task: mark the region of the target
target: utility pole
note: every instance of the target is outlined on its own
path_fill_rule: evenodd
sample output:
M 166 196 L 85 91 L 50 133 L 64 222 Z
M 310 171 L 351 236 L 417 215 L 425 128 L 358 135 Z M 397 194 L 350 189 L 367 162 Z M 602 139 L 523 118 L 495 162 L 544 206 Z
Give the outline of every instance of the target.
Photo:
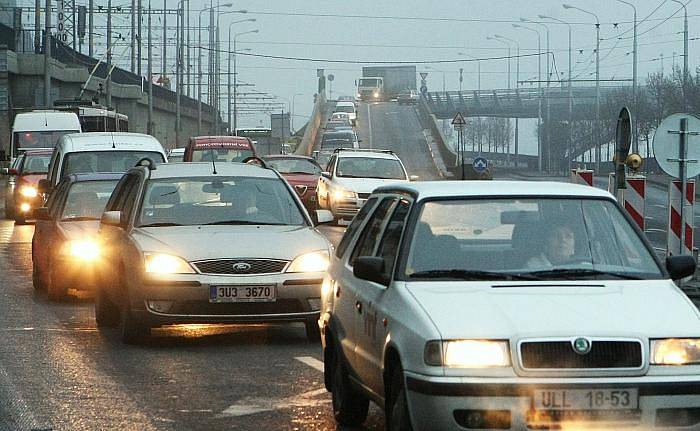
M 41 8 L 41 0 L 35 0 L 35 23 L 34 46 L 34 50 L 35 54 L 39 54 L 41 51 Z
M 163 35 L 162 58 L 162 69 L 161 76 L 164 80 L 167 73 L 167 0 L 163 0 Z
M 131 23 L 130 46 L 131 66 L 130 71 L 135 74 L 136 68 L 136 24 L 137 16 L 134 12 L 136 9 L 136 0 L 131 0 L 131 6 L 132 16 Z
M 94 53 L 94 0 L 89 0 L 89 7 L 88 5 L 89 10 L 88 25 L 89 26 L 88 33 L 89 31 L 88 38 L 88 52 L 90 57 L 93 57 Z
M 44 49 L 44 100 L 46 108 L 51 108 L 51 69 L 50 65 L 51 59 L 51 6 L 51 0 L 46 0 L 45 26 Z
M 106 98 L 107 108 L 111 107 L 112 102 L 111 98 L 112 94 L 111 89 L 111 77 L 112 49 L 112 10 L 111 6 L 112 4 L 112 0 L 108 0 L 107 23 L 107 66 L 106 89 Z
M 142 0 L 137 0 L 137 53 L 137 64 L 136 73 L 140 76 L 142 76 L 142 49 L 141 51 L 142 43 Z
M 186 96 L 190 98 L 191 92 L 191 52 L 190 17 L 190 0 L 186 0 L 186 16 L 185 21 L 186 23 L 185 27 L 186 41 L 186 55 L 185 62 L 186 84 Z
M 600 24 L 598 20 L 596 23 L 596 128 L 596 136 L 597 140 L 596 145 L 596 171 L 600 173 L 601 153 L 601 137 L 600 114 L 600 42 Z
M 181 75 L 180 71 L 181 63 L 181 56 L 180 33 L 182 29 L 180 25 L 180 3 L 177 6 L 176 43 L 176 107 L 175 148 L 180 148 L 181 118 Z
M 148 111 L 147 130 L 147 134 L 154 135 L 153 124 L 153 71 L 152 64 L 153 60 L 152 51 L 152 28 L 151 5 L 151 1 L 149 0 L 148 5 L 148 35 L 147 33 L 148 43 L 147 53 L 148 57 L 147 67 L 148 81 L 149 79 L 148 88 Z
M 689 55 L 688 46 L 688 20 L 687 9 L 685 4 L 678 0 L 671 0 L 679 4 L 684 8 L 684 64 L 682 85 L 683 87 L 683 101 L 684 111 L 688 111 L 688 98 L 687 94 L 688 90 L 687 82 L 689 74 L 689 61 L 688 53 Z

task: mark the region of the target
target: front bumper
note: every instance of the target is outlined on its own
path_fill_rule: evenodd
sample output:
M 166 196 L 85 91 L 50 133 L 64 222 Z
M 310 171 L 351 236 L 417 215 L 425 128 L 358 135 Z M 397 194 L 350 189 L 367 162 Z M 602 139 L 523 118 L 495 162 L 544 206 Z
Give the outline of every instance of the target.
M 319 315 L 321 290 L 324 273 L 281 273 L 283 274 L 242 276 L 206 275 L 199 274 L 156 277 L 143 280 L 139 288 L 129 291 L 132 311 L 151 326 L 185 323 L 238 323 L 297 322 L 316 321 Z M 209 301 L 210 285 L 247 286 L 257 285 L 274 286 L 276 293 L 274 302 L 213 303 Z
M 105 263 L 98 260 L 94 261 L 79 261 L 75 259 L 64 257 L 57 257 L 53 264 L 62 269 L 57 274 L 58 278 L 54 281 L 60 283 L 67 288 L 84 291 L 95 291 L 97 284 L 97 265 Z
M 414 430 L 504 429 L 509 430 L 544 429 L 619 429 L 700 430 L 700 376 L 675 376 L 608 378 L 575 378 L 522 379 L 431 377 L 405 372 L 408 403 Z M 621 389 L 636 388 L 639 394 L 639 408 L 617 414 L 607 411 L 593 415 L 583 412 L 565 419 L 535 413 L 533 406 L 533 394 L 534 390 L 575 389 Z M 479 416 L 483 421 L 479 425 Z
M 367 199 L 359 198 L 343 198 L 339 200 L 331 199 L 331 211 L 335 217 L 344 218 L 353 218 L 367 201 Z

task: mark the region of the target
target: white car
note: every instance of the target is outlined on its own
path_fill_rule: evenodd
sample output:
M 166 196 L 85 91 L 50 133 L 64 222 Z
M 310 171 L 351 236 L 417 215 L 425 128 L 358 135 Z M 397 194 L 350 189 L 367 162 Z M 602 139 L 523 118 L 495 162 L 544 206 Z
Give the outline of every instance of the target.
M 335 112 L 338 113 L 347 113 L 350 121 L 352 125 L 356 125 L 357 117 L 356 107 L 354 102 L 348 101 L 340 101 L 336 103 Z
M 317 190 L 317 200 L 320 208 L 330 210 L 336 220 L 354 217 L 375 188 L 392 183 L 405 182 L 418 177 L 409 177 L 403 164 L 397 155 L 387 150 L 364 150 L 338 149 L 333 154 L 328 162 L 327 169 L 319 179 Z
M 169 151 L 168 156 L 168 163 L 182 162 L 184 157 L 185 152 L 185 148 L 174 148 Z
M 323 286 L 320 325 L 324 351 L 325 385 L 332 393 L 335 418 L 342 425 L 358 425 L 366 418 L 369 399 L 384 408 L 389 430 L 661 429 L 698 430 L 700 426 L 700 313 L 673 281 L 694 273 L 696 262 L 691 256 L 673 256 L 661 262 L 644 236 L 610 194 L 592 187 L 560 183 L 451 181 L 398 184 L 377 189 L 353 221 L 335 251 Z

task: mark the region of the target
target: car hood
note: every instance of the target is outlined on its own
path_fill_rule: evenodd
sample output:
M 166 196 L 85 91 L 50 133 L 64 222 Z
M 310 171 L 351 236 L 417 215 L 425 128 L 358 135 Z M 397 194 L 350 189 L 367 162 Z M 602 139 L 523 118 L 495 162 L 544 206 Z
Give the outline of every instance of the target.
M 614 281 L 522 283 L 504 282 L 469 282 L 469 286 L 464 282 L 409 282 L 406 287 L 435 324 L 443 339 L 473 338 L 492 339 L 512 339 L 548 336 L 570 336 L 695 337 L 700 336 L 700 313 L 688 298 L 668 280 Z
M 318 180 L 319 176 L 312 174 L 283 174 L 283 176 L 290 184 L 295 185 L 305 185 L 309 187 L 316 187 Z
M 405 183 L 409 180 L 384 179 L 368 178 L 353 178 L 335 177 L 333 180 L 336 186 L 341 188 L 359 193 L 370 193 L 379 187 L 396 183 Z
M 26 174 L 28 175 L 23 175 L 19 176 L 16 182 L 19 184 L 26 185 L 32 185 L 36 186 L 41 179 L 45 179 L 47 178 L 47 174 Z
M 315 229 L 307 226 L 265 226 L 245 225 L 243 226 L 187 226 L 135 228 L 132 233 L 133 238 L 143 251 L 163 252 L 179 256 L 189 261 L 224 258 L 263 258 L 289 260 L 304 253 L 319 250 L 329 250 L 328 241 Z
M 58 225 L 65 238 L 69 240 L 75 240 L 84 239 L 97 236 L 100 224 L 100 220 L 85 220 L 83 221 L 62 221 L 58 222 Z

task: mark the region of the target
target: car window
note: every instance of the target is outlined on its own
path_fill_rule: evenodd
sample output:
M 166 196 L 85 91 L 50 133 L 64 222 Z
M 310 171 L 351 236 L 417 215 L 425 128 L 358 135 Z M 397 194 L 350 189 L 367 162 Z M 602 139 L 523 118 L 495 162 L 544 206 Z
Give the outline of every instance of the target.
M 384 274 L 387 278 L 391 277 L 398 252 L 399 245 L 404 228 L 406 219 L 409 213 L 411 206 L 411 202 L 405 199 L 401 199 L 396 206 L 392 215 L 386 227 L 376 255 L 385 259 L 385 269 Z
M 192 161 L 195 162 L 212 162 L 211 161 L 224 163 L 229 162 L 241 162 L 247 158 L 255 155 L 251 149 L 247 148 L 242 149 L 240 148 L 225 148 L 196 148 L 192 154 Z
M 67 193 L 67 197 L 64 204 L 62 205 L 61 220 L 86 219 L 86 218 L 99 220 L 107 202 L 118 180 L 100 180 L 98 181 L 88 181 L 73 183 Z
M 55 191 L 49 195 L 47 202 L 48 211 L 51 219 L 55 219 L 57 216 L 63 199 L 64 193 L 68 185 L 67 181 L 59 184 Z
M 371 197 L 355 216 L 346 231 L 336 249 L 336 256 L 342 259 L 343 256 L 353 238 L 367 216 L 373 208 L 377 200 L 377 197 Z
M 114 173 L 125 172 L 135 166 L 138 161 L 146 157 L 151 159 L 157 163 L 163 163 L 164 159 L 161 153 L 149 151 L 85 151 L 66 154 L 62 169 L 62 175 L 64 176 L 75 173 Z
M 320 175 L 320 168 L 317 164 L 310 160 L 301 158 L 271 158 L 266 160 L 268 166 L 283 174 L 303 174 Z
M 61 153 L 57 151 L 53 154 L 50 164 L 50 172 L 49 177 L 52 182 L 58 180 L 58 173 L 59 165 L 58 161 L 61 160 Z
M 372 256 L 380 237 L 383 222 L 386 218 L 390 208 L 397 198 L 385 198 L 380 203 L 368 221 L 357 242 L 350 258 L 349 264 L 352 266 L 356 258 L 362 256 Z

